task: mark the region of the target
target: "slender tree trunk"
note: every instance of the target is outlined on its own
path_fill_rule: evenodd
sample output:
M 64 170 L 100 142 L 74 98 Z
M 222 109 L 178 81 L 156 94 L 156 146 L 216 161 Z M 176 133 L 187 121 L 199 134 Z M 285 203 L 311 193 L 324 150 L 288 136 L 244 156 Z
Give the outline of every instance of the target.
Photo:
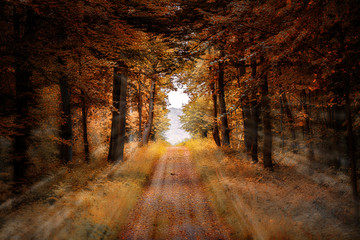
M 110 143 L 109 149 L 108 160 L 110 162 L 114 162 L 119 158 L 118 154 L 116 150 L 117 149 L 119 144 L 118 139 L 119 141 L 118 133 L 119 135 L 120 119 L 120 114 L 119 110 L 120 106 L 120 90 L 121 86 L 120 77 L 119 73 L 117 72 L 117 68 L 114 68 L 113 85 L 113 94 L 112 92 L 113 99 L 112 120 L 111 130 Z
M 151 84 L 150 96 L 149 103 L 149 114 L 148 121 L 144 129 L 143 137 L 142 140 L 142 144 L 144 145 L 148 144 L 149 139 L 153 122 L 154 114 L 155 96 L 156 92 L 155 91 L 156 87 L 155 80 L 152 79 Z
M 138 137 L 139 141 L 141 141 L 142 135 L 142 95 L 141 88 L 141 84 L 139 81 L 138 94 L 138 107 L 139 123 L 139 130 L 138 130 L 139 132 Z
M 280 100 L 284 109 L 286 115 L 289 123 L 290 125 L 290 129 L 293 142 L 292 145 L 292 150 L 295 154 L 297 151 L 296 134 L 296 130 L 295 130 L 293 114 L 292 114 L 285 92 L 283 92 L 280 96 Z
M 127 104 L 127 91 L 128 77 L 124 74 L 120 74 L 120 80 L 121 84 L 120 93 L 120 104 L 119 111 L 120 115 L 119 138 L 119 147 L 118 145 L 119 156 L 118 161 L 123 161 L 125 143 L 126 141 L 126 124 Z
M 81 90 L 82 106 L 82 120 L 83 136 L 83 140 L 85 156 L 85 162 L 88 163 L 90 162 L 89 143 L 88 139 L 87 122 L 88 108 L 87 110 L 85 99 L 85 94 L 83 90 Z
M 30 108 L 33 103 L 33 96 L 34 90 L 31 81 L 32 71 L 26 65 L 28 54 L 23 48 L 22 44 L 25 39 L 31 39 L 35 31 L 33 28 L 33 16 L 31 9 L 27 9 L 25 17 L 26 17 L 26 21 L 25 23 L 21 21 L 24 17 L 18 13 L 16 5 L 13 8 L 13 17 L 14 39 L 18 45 L 14 51 L 16 52 L 15 56 L 16 60 L 15 67 L 15 85 L 16 97 L 15 102 L 16 116 L 15 120 L 16 126 L 16 133 L 13 138 L 14 140 L 12 152 L 13 169 L 14 193 L 19 193 L 19 188 L 26 179 L 26 174 L 30 163 L 28 153 L 32 124 L 30 113 Z
M 280 106 L 280 125 L 281 141 L 281 146 L 284 151 L 285 144 L 284 133 L 284 129 L 283 125 L 284 125 L 283 117 L 284 113 L 283 115 L 284 110 L 283 103 L 281 99 L 281 96 L 279 100 Z
M 267 74 L 265 73 L 262 80 L 262 86 L 261 88 L 262 98 L 263 120 L 264 137 L 263 154 L 263 158 L 264 168 L 268 168 L 272 170 L 273 169 L 272 156 L 272 138 L 271 113 L 270 100 L 268 94 L 268 83 Z
M 230 138 L 229 133 L 230 135 L 230 130 L 228 126 L 227 110 L 226 109 L 225 95 L 224 86 L 225 88 L 224 79 L 224 61 L 223 56 L 224 58 L 224 52 L 222 51 L 221 55 L 222 59 L 221 60 L 223 61 L 219 61 L 219 75 L 218 79 L 219 99 L 220 112 L 221 116 L 220 117 L 221 123 L 222 145 L 225 146 L 229 146 L 230 144 Z
M 25 179 L 26 172 L 29 164 L 29 157 L 27 152 L 29 143 L 30 132 L 30 128 L 29 119 L 30 115 L 29 110 L 32 98 L 31 94 L 32 92 L 31 84 L 30 82 L 31 72 L 23 69 L 18 65 L 15 70 L 16 84 L 16 117 L 15 122 L 17 125 L 16 134 L 14 138 L 13 153 L 13 167 L 14 174 L 13 176 L 15 184 L 16 185 Z
M 247 105 L 249 101 L 248 97 L 243 94 L 240 98 L 240 104 L 242 111 L 243 122 L 244 136 L 244 141 L 246 152 L 249 153 L 251 152 L 250 133 L 249 125 L 250 117 L 250 110 L 248 106 Z M 246 64 L 245 60 L 241 60 L 239 63 L 238 71 L 238 86 L 240 90 L 241 88 L 241 80 L 240 78 L 244 76 L 246 73 Z
M 307 145 L 307 157 L 310 163 L 313 164 L 315 160 L 314 149 L 313 151 L 312 135 L 310 125 L 310 114 L 309 107 L 310 99 L 310 95 L 311 94 L 307 95 L 305 90 L 302 90 L 300 98 L 301 98 L 302 109 L 303 108 L 304 109 L 305 117 L 304 133 L 305 133 Z
M 251 122 L 250 124 L 251 118 L 251 113 L 250 109 L 248 105 L 250 103 L 244 103 L 244 101 L 243 99 L 241 104 L 242 108 L 243 125 L 244 131 L 244 141 L 246 152 L 250 154 L 251 152 L 251 144 L 252 146 L 251 137 Z
M 258 102 L 255 100 L 254 99 L 251 103 L 251 117 L 249 123 L 251 130 L 250 138 L 251 146 L 251 153 L 252 161 L 256 163 L 257 161 L 258 163 L 258 128 L 260 120 L 259 116 L 260 114 L 260 109 Z
M 213 104 L 213 138 L 217 146 L 221 146 L 221 144 L 219 134 L 219 130 L 217 120 L 217 110 L 218 112 L 217 105 L 217 96 L 215 88 L 215 82 L 211 82 L 210 85 L 211 92 L 212 96 Z
M 350 84 L 350 80 L 346 78 L 345 101 L 346 114 L 347 126 L 347 138 L 348 148 L 347 148 L 349 159 L 350 157 L 351 175 L 351 180 L 352 190 L 353 194 L 355 219 L 358 225 L 360 219 L 359 218 L 359 198 L 357 180 L 357 160 L 355 154 L 355 148 L 353 130 L 353 122 L 351 112 L 351 106 L 349 92 Z
M 126 105 L 127 83 L 127 76 L 118 72 L 119 68 L 114 68 L 113 89 L 113 107 L 114 107 L 113 111 L 111 133 L 110 146 L 108 158 L 108 162 L 115 162 L 122 161 L 123 157 L 125 141 L 126 114 Z
M 250 146 L 252 160 L 254 163 L 258 162 L 258 136 L 259 116 L 259 105 L 256 98 L 256 93 L 252 92 L 252 99 L 250 102 L 251 109 L 250 112 L 250 119 L 249 124 L 250 134 L 250 138 L 251 148 Z M 251 60 L 252 76 L 253 80 L 254 78 L 255 80 L 256 76 L 257 65 L 255 57 L 254 56 Z
M 72 141 L 73 133 L 72 129 L 71 106 L 71 97 L 67 79 L 66 77 L 62 77 L 59 81 L 61 96 L 62 121 L 63 120 L 64 122 L 61 126 L 60 136 L 63 141 L 65 141 L 61 144 L 60 151 L 60 157 L 63 163 L 63 164 L 67 164 L 71 162 L 73 153 L 72 150 Z

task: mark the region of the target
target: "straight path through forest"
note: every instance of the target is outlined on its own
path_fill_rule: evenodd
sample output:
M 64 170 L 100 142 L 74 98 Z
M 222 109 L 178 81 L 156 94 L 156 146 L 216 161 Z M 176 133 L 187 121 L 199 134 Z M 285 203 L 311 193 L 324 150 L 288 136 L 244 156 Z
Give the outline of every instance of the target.
M 129 222 L 125 229 L 120 236 L 120 239 L 230 239 L 230 231 L 219 219 L 215 214 L 211 208 L 203 187 L 191 161 L 189 151 L 184 147 L 169 147 L 163 157 L 159 159 L 149 186 L 145 188 L 142 196 L 135 208 L 129 217 Z

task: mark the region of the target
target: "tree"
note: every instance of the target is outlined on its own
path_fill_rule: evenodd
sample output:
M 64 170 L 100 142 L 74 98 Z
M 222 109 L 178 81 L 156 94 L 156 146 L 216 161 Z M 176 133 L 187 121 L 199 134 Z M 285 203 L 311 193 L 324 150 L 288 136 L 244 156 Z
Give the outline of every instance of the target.
M 125 139 L 126 110 L 127 84 L 128 79 L 126 75 L 122 73 L 119 73 L 119 68 L 115 66 L 114 70 L 113 85 L 113 107 L 112 120 L 111 135 L 109 153 L 108 157 L 108 161 L 112 162 L 116 162 L 123 161 L 123 158 Z
M 183 113 L 180 117 L 180 121 L 182 124 L 182 128 L 186 131 L 190 133 L 194 137 L 200 137 L 205 138 L 208 136 L 208 132 L 212 130 L 213 125 L 212 110 L 213 110 L 209 105 L 209 96 L 205 97 L 200 97 L 192 100 L 182 108 Z

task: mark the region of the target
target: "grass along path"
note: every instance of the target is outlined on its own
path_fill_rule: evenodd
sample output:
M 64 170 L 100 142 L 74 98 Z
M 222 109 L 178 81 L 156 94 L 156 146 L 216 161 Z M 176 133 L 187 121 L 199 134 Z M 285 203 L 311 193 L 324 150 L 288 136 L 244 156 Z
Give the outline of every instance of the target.
M 163 143 L 153 143 L 146 147 L 134 148 L 131 152 L 128 147 L 126 162 L 115 165 L 108 165 L 98 169 L 89 166 L 78 169 L 69 170 L 66 174 L 56 178 L 58 182 L 54 183 L 51 189 L 42 189 L 47 192 L 43 195 L 48 197 L 27 204 L 23 203 L 18 209 L 0 216 L 2 223 L 0 230 L 0 239 L 35 239 L 39 240 L 46 239 L 112 239 L 116 238 L 127 220 L 128 215 L 135 205 L 146 183 L 150 177 L 155 163 L 165 152 L 167 146 Z
M 261 164 L 253 164 L 244 154 L 220 148 L 215 145 L 211 139 L 189 140 L 185 145 L 190 151 L 196 167 L 206 188 L 208 195 L 218 214 L 224 218 L 234 231 L 232 237 L 236 239 L 350 239 L 360 239 L 360 232 L 354 223 L 352 214 L 353 206 L 348 176 L 344 180 L 342 175 L 334 175 L 314 172 L 311 177 L 295 167 L 279 161 L 274 172 L 264 170 Z M 298 156 L 292 156 L 294 162 Z

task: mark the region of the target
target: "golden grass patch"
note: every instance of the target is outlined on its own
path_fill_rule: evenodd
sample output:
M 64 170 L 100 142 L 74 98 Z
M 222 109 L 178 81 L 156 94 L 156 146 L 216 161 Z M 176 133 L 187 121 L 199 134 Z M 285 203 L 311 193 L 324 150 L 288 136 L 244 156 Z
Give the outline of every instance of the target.
M 126 147 L 126 156 L 125 161 L 115 165 L 104 163 L 97 167 L 93 164 L 65 170 L 53 189 L 47 189 L 49 197 L 33 204 L 24 206 L 5 217 L 3 226 L 0 230 L 0 239 L 17 238 L 24 239 L 114 239 L 125 225 L 129 213 L 133 208 L 142 192 L 143 187 L 150 177 L 154 164 L 166 152 L 166 144 L 162 142 L 152 143 L 145 147 L 135 148 L 131 145 Z
M 355 239 L 360 237 L 359 231 L 351 221 L 352 201 L 350 188 L 335 176 L 315 172 L 310 176 L 299 166 L 282 162 L 276 168 L 274 173 L 264 169 L 261 164 L 253 164 L 245 154 L 216 146 L 211 139 L 197 139 L 188 141 L 184 144 L 190 150 L 192 158 L 206 188 L 209 197 L 218 215 L 222 217 L 233 228 L 233 239 Z

